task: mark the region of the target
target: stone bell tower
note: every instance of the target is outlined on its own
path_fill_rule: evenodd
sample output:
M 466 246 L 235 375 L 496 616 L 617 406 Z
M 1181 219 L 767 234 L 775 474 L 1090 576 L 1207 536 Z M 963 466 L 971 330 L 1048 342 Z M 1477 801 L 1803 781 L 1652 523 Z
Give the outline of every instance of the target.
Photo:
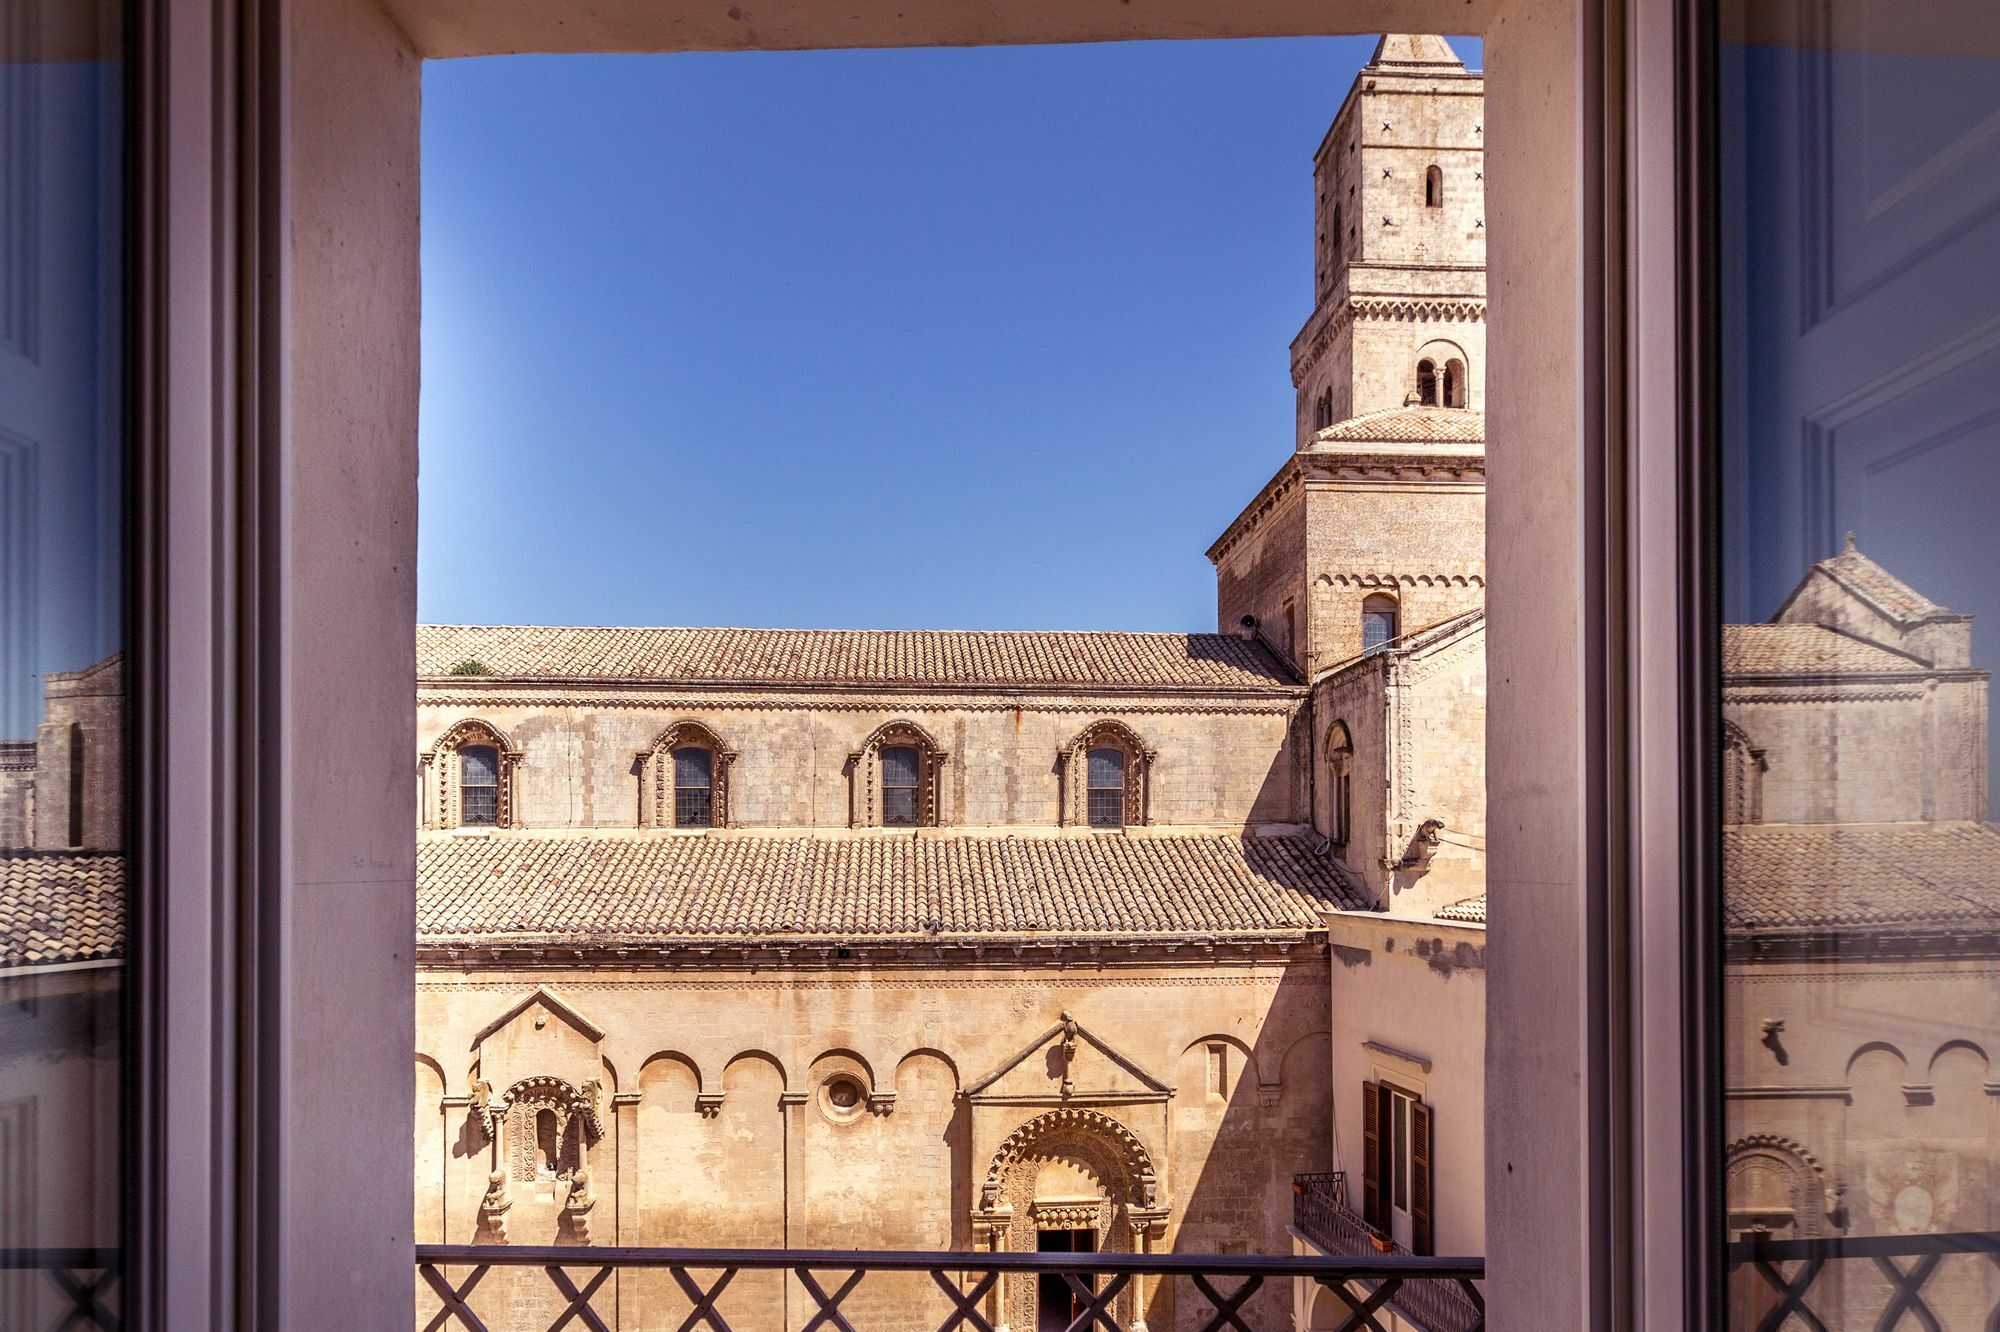
M 1297 415 L 1295 451 L 1207 552 L 1217 571 L 1219 628 L 1262 638 L 1307 677 L 1484 605 L 1485 257 L 1483 83 L 1438 35 L 1385 35 L 1353 84 L 1314 158 L 1317 233 L 1315 310 L 1290 346 Z
M 1316 214 L 1315 309 L 1291 345 L 1291 370 L 1296 391 L 1298 447 L 1305 447 L 1315 432 L 1344 419 L 1411 404 L 1484 409 L 1485 232 L 1482 76 L 1468 71 L 1441 35 L 1384 35 L 1340 108 L 1315 157 Z

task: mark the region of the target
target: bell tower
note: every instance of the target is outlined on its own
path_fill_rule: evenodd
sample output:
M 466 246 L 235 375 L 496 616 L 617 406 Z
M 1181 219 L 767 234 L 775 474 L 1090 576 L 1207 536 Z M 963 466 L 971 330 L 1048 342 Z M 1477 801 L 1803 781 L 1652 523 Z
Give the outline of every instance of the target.
M 1291 345 L 1291 369 L 1297 397 L 1297 446 L 1304 449 L 1319 430 L 1352 417 L 1412 405 L 1484 409 L 1485 246 L 1483 77 L 1468 70 L 1441 35 L 1384 35 L 1352 87 L 1315 155 L 1316 233 L 1314 311 Z

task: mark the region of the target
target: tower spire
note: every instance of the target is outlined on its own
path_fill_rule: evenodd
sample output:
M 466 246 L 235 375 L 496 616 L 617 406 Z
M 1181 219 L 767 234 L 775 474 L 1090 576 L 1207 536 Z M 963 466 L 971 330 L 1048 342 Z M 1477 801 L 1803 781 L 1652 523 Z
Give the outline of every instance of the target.
M 1444 36 L 1430 34 L 1383 34 L 1369 62 L 1369 67 L 1404 69 L 1414 72 L 1442 69 L 1464 69 L 1463 63 Z

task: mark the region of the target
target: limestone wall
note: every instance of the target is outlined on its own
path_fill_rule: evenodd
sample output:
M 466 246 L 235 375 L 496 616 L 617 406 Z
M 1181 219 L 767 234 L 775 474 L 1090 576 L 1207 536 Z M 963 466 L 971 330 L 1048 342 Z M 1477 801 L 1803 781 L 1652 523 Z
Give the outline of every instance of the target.
M 418 973 L 418 1234 L 471 1240 L 497 1149 L 469 1124 L 474 1066 L 498 1094 L 542 1064 L 576 1076 L 575 1051 L 588 1048 L 604 1082 L 604 1135 L 587 1152 L 595 1194 L 588 1235 L 594 1243 L 938 1249 L 968 1247 L 996 1144 L 1052 1107 L 1077 1106 L 1127 1127 L 1152 1161 L 1167 1214 L 1154 1249 L 1286 1252 L 1291 1174 L 1320 1167 L 1331 1151 L 1327 1020 L 1331 998 L 1324 950 L 1305 947 L 1289 958 L 1058 967 L 1050 965 L 796 967 L 782 970 L 462 972 L 427 966 Z M 935 1326 L 945 1307 L 922 1275 L 869 1277 L 850 1307 L 885 1326 Z M 723 1306 L 734 1326 L 777 1329 L 803 1323 L 800 1290 L 743 1274 Z M 511 1243 L 551 1243 L 570 1185 L 554 1177 L 513 1185 L 506 1234 Z M 620 1276 L 617 1327 L 674 1326 L 688 1305 L 666 1274 Z M 1067 1011 L 1085 1031 L 1064 1098 L 1056 1043 L 1034 1045 Z M 1030 1195 L 1065 1196 L 1093 1186 L 1055 1155 Z M 1198 1298 L 1177 1311 L 1173 1290 L 1148 1295 L 1148 1324 L 1168 1329 L 1193 1319 Z M 864 1101 L 846 1109 L 829 1100 L 830 1083 L 844 1077 L 861 1084 Z M 1254 1324 L 1275 1318 L 1287 1295 L 1278 1283 Z M 998 1087 L 977 1091 L 981 1079 L 1011 1067 Z M 1137 1075 L 1097 1050 L 1094 1040 L 1118 1052 Z M 523 1285 L 523 1311 L 541 1295 Z M 1129 1230 L 1104 1239 L 1129 1248 Z
M 1401 633 L 1407 634 L 1485 604 L 1485 495 L 1483 484 L 1425 481 L 1402 484 L 1390 482 L 1317 483 L 1308 491 L 1306 560 L 1311 580 L 1311 641 L 1309 669 L 1316 671 L 1357 656 L 1362 650 L 1361 604 L 1370 594 L 1387 594 L 1397 598 Z
M 1057 825 L 1061 792 L 1057 756 L 1089 723 L 1108 717 L 1121 720 L 1158 754 L 1149 775 L 1149 814 L 1154 824 L 1221 825 L 1304 822 L 1305 812 L 1288 731 L 1302 698 L 1276 691 L 1258 696 L 1002 697 L 935 689 L 907 694 L 801 695 L 748 691 L 699 695 L 631 692 L 614 697 L 497 690 L 484 695 L 428 691 L 419 707 L 418 750 L 429 750 L 452 725 L 475 716 L 496 727 L 522 753 L 513 788 L 518 822 L 529 827 L 638 827 L 641 777 L 636 756 L 678 720 L 697 719 L 739 755 L 729 772 L 731 824 L 755 827 L 846 827 L 850 810 L 850 755 L 883 722 L 914 719 L 950 754 L 942 773 L 942 822 L 948 826 Z M 434 768 L 426 768 L 423 810 L 436 809 Z

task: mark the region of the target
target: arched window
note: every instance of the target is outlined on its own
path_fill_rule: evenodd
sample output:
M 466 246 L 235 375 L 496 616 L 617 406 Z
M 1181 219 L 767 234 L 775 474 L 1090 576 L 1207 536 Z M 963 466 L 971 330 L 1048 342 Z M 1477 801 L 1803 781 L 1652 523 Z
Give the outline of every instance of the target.
M 1468 404 L 1468 386 L 1464 363 L 1454 358 L 1447 361 L 1443 374 L 1443 405 L 1455 408 L 1465 408 Z
M 1350 841 L 1352 826 L 1352 788 L 1353 746 L 1350 732 L 1343 721 L 1335 721 L 1329 729 L 1327 740 L 1332 800 L 1330 841 L 1344 849 Z
M 535 1151 L 535 1163 L 538 1174 L 557 1175 L 561 1167 L 561 1154 L 560 1131 L 556 1115 L 552 1108 L 541 1108 L 535 1115 L 536 1146 Z
M 688 828 L 729 827 L 729 776 L 737 753 L 724 744 L 718 734 L 700 722 L 691 719 L 676 722 L 660 734 L 648 748 L 634 753 L 639 781 L 639 826 Z
M 672 750 L 674 785 L 674 808 L 675 826 L 681 828 L 699 828 L 713 826 L 713 800 L 714 755 L 711 750 L 703 746 L 688 744 Z
M 1431 208 L 1441 208 L 1443 200 L 1443 175 L 1440 167 L 1434 164 L 1427 169 L 1425 176 L 1425 206 Z
M 1746 732 L 1733 723 L 1725 722 L 1723 740 L 1723 821 L 1728 824 L 1757 823 L 1762 821 L 1761 780 L 1768 767 L 1764 749 L 1753 747 Z
M 942 769 L 949 756 L 922 727 L 908 720 L 896 720 L 879 727 L 849 758 L 851 827 L 934 827 L 943 824 L 941 811 Z
M 466 719 L 452 726 L 420 760 L 425 786 L 423 821 L 426 827 L 513 827 L 517 822 L 514 806 L 514 775 L 522 756 L 496 728 L 480 719 Z
M 1150 823 L 1148 788 L 1152 763 L 1157 756 L 1128 725 L 1108 718 L 1093 722 L 1058 751 L 1058 769 L 1062 785 L 1058 821 L 1063 825 L 1115 830 Z
M 477 744 L 464 746 L 459 750 L 460 772 L 461 823 L 466 826 L 494 826 L 498 823 L 500 778 L 499 753 L 496 746 Z
M 913 827 L 919 824 L 921 774 L 921 762 L 919 752 L 914 746 L 892 745 L 881 749 L 882 824 L 886 827 Z
M 1088 804 L 1088 824 L 1094 828 L 1122 828 L 1125 824 L 1125 798 L 1126 754 L 1120 747 L 1100 746 L 1089 750 L 1087 760 Z
M 1331 387 L 1321 390 L 1314 403 L 1313 427 L 1316 431 L 1324 429 L 1333 424 L 1333 402 Z
M 1398 607 L 1395 598 L 1382 594 L 1376 594 L 1365 598 L 1362 607 L 1362 648 L 1364 653 L 1371 652 L 1389 643 L 1398 636 Z
M 1417 391 L 1419 404 L 1426 406 L 1438 406 L 1438 381 L 1435 363 L 1429 359 L 1419 361 L 1417 369 Z

